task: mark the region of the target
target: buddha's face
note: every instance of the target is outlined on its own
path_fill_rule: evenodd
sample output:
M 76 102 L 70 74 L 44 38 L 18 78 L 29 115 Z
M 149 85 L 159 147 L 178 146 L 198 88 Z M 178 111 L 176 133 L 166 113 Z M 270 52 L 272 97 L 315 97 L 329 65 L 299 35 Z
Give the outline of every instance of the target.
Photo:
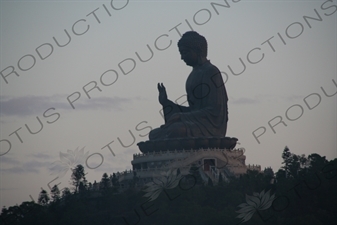
M 185 47 L 186 46 L 179 46 L 179 50 L 181 57 L 182 60 L 188 65 L 193 67 L 194 66 L 198 64 L 198 54 L 193 49 Z

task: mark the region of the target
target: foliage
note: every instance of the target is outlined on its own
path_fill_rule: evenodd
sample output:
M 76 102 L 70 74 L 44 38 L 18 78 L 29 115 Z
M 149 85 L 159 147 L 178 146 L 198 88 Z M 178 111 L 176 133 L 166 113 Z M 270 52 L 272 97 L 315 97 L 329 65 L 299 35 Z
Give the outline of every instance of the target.
M 53 202 L 57 202 L 60 198 L 60 191 L 57 185 L 54 185 L 51 190 L 51 198 Z
M 71 169 L 72 171 L 71 179 L 73 184 L 75 188 L 75 193 L 76 193 L 80 190 L 84 190 L 87 184 L 87 180 L 86 182 L 84 167 L 82 165 L 78 165 L 74 168 L 76 169 Z
M 111 182 L 107 174 L 108 173 L 104 173 L 101 180 L 100 185 L 100 189 L 102 190 L 106 190 L 111 186 L 110 183 Z
M 38 199 L 38 203 L 42 205 L 47 205 L 50 200 L 49 196 L 47 192 L 48 191 L 46 191 L 42 189 L 39 195 Z
M 19 206 L 3 207 L 0 217 L 0 224 L 23 225 L 29 224 L 40 225 L 44 224 L 55 225 L 59 224 L 66 225 L 89 224 L 114 225 L 150 225 L 159 224 L 164 225 L 168 224 L 183 225 L 188 224 L 199 225 L 242 224 L 281 225 L 304 224 L 312 225 L 337 224 L 337 159 L 329 161 L 317 154 L 312 154 L 308 156 L 292 154 L 287 147 L 282 153 L 283 165 L 275 174 L 272 170 L 267 168 L 261 173 L 254 171 L 249 171 L 245 174 L 238 177 L 231 177 L 228 182 L 221 182 L 222 184 L 212 186 L 202 183 L 197 166 L 189 171 L 197 176 L 193 179 L 187 178 L 178 183 L 171 177 L 182 176 L 179 171 L 175 171 L 172 176 L 166 174 L 167 179 L 157 181 L 164 187 L 156 197 L 149 201 L 149 196 L 143 197 L 145 191 L 137 191 L 134 187 L 119 193 L 115 187 L 118 183 L 118 177 L 113 175 L 109 177 L 114 188 L 107 188 L 103 193 L 97 189 L 86 189 L 85 195 L 78 192 L 71 193 L 68 187 L 63 190 L 59 201 L 54 201 L 57 192 L 56 187 L 51 194 L 53 202 L 46 201 L 47 192 L 40 192 L 42 206 L 33 202 L 24 202 Z M 73 176 L 79 182 L 85 180 L 84 176 Z M 103 175 L 102 181 L 107 182 L 107 175 Z M 136 180 L 138 178 L 137 174 L 133 174 Z M 84 170 L 80 174 L 84 175 Z
M 219 176 L 218 185 L 222 186 L 224 181 L 223 180 L 222 173 L 220 173 Z

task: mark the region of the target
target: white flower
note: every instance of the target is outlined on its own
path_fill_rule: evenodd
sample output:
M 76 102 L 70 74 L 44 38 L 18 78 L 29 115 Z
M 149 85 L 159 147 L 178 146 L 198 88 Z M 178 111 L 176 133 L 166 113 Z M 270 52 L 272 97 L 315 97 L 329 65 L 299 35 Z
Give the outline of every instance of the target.
M 153 178 L 153 181 L 150 182 L 146 184 L 147 188 L 143 191 L 148 192 L 142 197 L 149 197 L 149 200 L 152 201 L 156 199 L 164 189 L 172 189 L 176 187 L 179 183 L 179 181 L 182 177 L 181 174 L 177 175 L 177 169 L 173 170 L 172 171 L 171 169 L 166 172 L 162 172 L 161 175 L 163 176 Z
M 50 168 L 51 174 L 52 175 L 56 175 L 60 178 L 64 176 L 67 172 L 70 169 L 75 168 L 78 164 L 84 165 L 89 153 L 89 152 L 84 153 L 84 147 L 81 149 L 77 148 L 73 151 L 68 149 L 66 153 L 59 152 L 60 160 L 53 163 L 52 164 Z
M 253 196 L 246 195 L 246 202 L 248 203 L 243 203 L 238 206 L 238 207 L 242 208 L 236 212 L 241 214 L 236 218 L 242 218 L 242 222 L 247 222 L 253 215 L 256 211 L 269 209 L 268 208 L 272 205 L 273 200 L 275 199 L 275 195 L 270 196 L 270 190 L 266 192 L 265 194 L 264 189 L 260 194 L 255 192 L 254 191 Z

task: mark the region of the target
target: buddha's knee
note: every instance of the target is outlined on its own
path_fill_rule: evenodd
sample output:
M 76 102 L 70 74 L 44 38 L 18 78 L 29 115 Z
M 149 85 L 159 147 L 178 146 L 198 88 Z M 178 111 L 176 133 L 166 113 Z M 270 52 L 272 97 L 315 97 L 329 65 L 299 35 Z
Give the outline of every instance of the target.
M 171 125 L 169 129 L 168 136 L 170 138 L 185 137 L 186 135 L 186 128 L 184 124 L 182 123 L 175 123 Z
M 156 128 L 152 130 L 151 130 L 149 134 L 149 139 L 152 140 L 160 138 L 160 135 L 161 131 L 160 133 L 161 129 L 160 128 Z

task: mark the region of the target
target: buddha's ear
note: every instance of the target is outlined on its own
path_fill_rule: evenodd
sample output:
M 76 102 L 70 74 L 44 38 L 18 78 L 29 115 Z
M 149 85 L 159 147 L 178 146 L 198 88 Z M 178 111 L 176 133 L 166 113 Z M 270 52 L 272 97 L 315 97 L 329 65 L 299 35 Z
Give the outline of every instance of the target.
M 201 48 L 197 47 L 199 48 L 195 48 L 195 51 L 198 55 L 199 56 L 202 58 L 207 58 L 207 54 L 205 57 L 204 55 Z
M 203 61 L 203 56 L 200 54 L 198 54 L 198 63 L 202 63 Z
M 197 47 L 193 49 L 200 57 L 202 55 L 202 51 L 200 47 Z

